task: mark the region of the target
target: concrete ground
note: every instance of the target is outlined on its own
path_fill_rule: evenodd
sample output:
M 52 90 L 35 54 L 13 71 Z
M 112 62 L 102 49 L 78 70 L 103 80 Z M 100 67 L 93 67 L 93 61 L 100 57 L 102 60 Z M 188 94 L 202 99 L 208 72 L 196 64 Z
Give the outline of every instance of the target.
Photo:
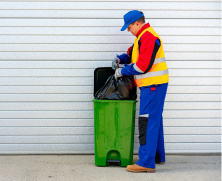
M 94 155 L 14 155 L 8 156 L 0 155 L 0 181 L 138 181 L 209 181 L 221 181 L 221 156 L 203 156 L 175 155 L 166 155 L 166 165 L 156 165 L 156 173 L 137 173 L 127 172 L 125 168 L 112 164 L 111 166 L 101 167 L 94 166 Z M 134 163 L 138 160 L 138 156 L 134 154 Z

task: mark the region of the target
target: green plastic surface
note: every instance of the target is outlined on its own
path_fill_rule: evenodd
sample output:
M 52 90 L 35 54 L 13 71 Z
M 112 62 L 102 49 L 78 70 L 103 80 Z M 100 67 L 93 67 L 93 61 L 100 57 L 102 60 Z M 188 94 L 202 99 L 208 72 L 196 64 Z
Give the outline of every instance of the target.
M 136 100 L 93 100 L 94 104 L 94 129 L 95 151 L 95 165 L 100 166 L 105 166 L 109 165 L 109 162 L 121 161 L 117 164 L 124 167 L 128 165 L 132 165 L 133 161 L 134 132 L 135 120 Z

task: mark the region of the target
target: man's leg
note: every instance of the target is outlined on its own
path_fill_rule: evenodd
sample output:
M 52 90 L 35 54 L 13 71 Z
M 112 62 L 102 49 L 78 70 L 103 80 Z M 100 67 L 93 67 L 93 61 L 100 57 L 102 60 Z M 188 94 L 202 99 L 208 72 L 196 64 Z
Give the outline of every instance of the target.
M 164 139 L 163 124 L 163 119 L 161 115 L 161 120 L 159 130 L 159 132 L 157 146 L 155 159 L 156 163 L 160 164 L 165 162 L 165 152 L 164 143 Z
M 136 164 L 143 167 L 151 168 L 155 168 L 155 159 L 157 148 L 157 147 L 159 132 L 161 133 L 160 129 L 162 120 L 161 118 L 162 116 L 164 102 L 167 88 L 167 84 L 162 84 L 156 87 L 155 86 L 155 90 L 150 87 L 151 86 L 144 88 L 141 89 L 140 106 L 139 126 L 139 130 L 140 136 L 139 135 L 140 142 L 140 146 L 138 156 L 139 154 L 139 160 Z M 147 133 L 144 133 L 144 129 L 145 131 Z M 163 140 L 161 141 L 159 142 L 163 142 Z

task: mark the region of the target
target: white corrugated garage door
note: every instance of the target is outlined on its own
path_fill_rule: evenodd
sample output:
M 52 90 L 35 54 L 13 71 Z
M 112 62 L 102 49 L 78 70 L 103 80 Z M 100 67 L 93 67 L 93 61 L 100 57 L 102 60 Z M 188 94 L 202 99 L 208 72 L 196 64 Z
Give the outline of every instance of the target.
M 35 1 L 0 2 L 0 153 L 94 153 L 93 102 L 93 72 L 96 67 L 111 66 L 111 61 L 115 55 L 125 52 L 134 41 L 134 37 L 129 32 L 119 32 L 123 22 L 122 16 L 130 10 L 135 9 L 142 10 L 146 17 L 146 21 L 150 23 L 162 39 L 170 74 L 170 80 L 164 114 L 165 143 L 166 153 L 184 153 L 193 152 L 200 153 L 207 152 L 216 153 L 220 152 L 220 99 L 220 75 L 221 46 L 220 1 L 216 0 L 203 1 L 197 0 L 192 2 L 187 0 L 157 1 L 142 0 L 138 2 L 130 1 L 103 1 L 97 2 L 88 0 L 82 1 Z M 138 149 L 138 125 L 136 122 L 135 137 L 135 154 Z

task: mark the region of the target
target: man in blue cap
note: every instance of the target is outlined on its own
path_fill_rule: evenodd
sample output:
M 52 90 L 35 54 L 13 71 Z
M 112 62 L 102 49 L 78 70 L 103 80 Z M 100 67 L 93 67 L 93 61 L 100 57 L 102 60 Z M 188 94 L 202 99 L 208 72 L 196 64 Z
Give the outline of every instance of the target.
M 138 154 L 139 156 L 139 161 L 134 165 L 128 165 L 126 169 L 132 172 L 155 172 L 155 164 L 165 164 L 165 158 L 164 139 L 163 130 L 163 122 L 162 113 L 169 80 L 169 76 L 161 39 L 153 29 L 149 23 L 145 24 L 145 18 L 143 13 L 137 10 L 133 10 L 124 15 L 124 25 L 121 30 L 122 32 L 126 29 L 132 33 L 136 37 L 133 46 L 128 49 L 127 54 L 117 55 L 117 59 L 113 61 L 113 67 L 118 67 L 118 63 L 127 65 L 123 68 L 117 68 L 115 71 L 115 78 L 117 79 L 125 75 L 128 76 L 134 76 L 135 84 L 141 89 L 140 96 L 139 127 L 139 139 L 140 145 Z

